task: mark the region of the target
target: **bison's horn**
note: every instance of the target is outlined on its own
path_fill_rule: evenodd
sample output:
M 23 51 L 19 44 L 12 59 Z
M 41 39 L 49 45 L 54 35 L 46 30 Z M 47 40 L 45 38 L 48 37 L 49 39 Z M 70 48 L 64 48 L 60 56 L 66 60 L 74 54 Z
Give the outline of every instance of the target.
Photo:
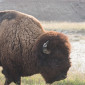
M 44 43 L 43 46 L 43 53 L 48 54 L 52 53 L 47 49 L 47 48 L 49 41 L 48 41 Z

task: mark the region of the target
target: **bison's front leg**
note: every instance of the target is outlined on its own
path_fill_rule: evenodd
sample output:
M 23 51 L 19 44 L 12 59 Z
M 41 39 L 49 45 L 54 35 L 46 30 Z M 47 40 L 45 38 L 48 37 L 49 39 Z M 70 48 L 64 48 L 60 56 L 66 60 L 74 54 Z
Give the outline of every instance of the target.
M 16 85 L 21 85 L 21 78 L 18 78 L 16 82 L 15 81 Z
M 10 85 L 11 81 L 10 80 L 9 81 L 7 77 L 4 85 Z
M 21 78 L 19 78 L 13 82 L 16 84 L 17 85 L 21 85 Z M 4 85 L 11 85 L 9 84 L 13 81 L 10 81 L 7 77 Z
M 2 73 L 4 74 L 5 78 L 6 78 L 5 83 L 4 85 L 9 85 L 12 81 L 7 77 L 7 73 L 3 68 Z

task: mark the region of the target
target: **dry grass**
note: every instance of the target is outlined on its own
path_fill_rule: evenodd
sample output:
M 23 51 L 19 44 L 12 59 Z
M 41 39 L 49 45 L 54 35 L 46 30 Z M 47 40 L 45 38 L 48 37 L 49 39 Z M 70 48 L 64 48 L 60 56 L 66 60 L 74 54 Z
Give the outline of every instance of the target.
M 85 22 L 78 23 L 74 22 L 70 23 L 72 22 L 52 22 L 54 21 L 50 22 L 41 21 L 41 23 L 45 29 L 50 30 L 56 29 L 61 30 L 78 30 L 85 29 Z

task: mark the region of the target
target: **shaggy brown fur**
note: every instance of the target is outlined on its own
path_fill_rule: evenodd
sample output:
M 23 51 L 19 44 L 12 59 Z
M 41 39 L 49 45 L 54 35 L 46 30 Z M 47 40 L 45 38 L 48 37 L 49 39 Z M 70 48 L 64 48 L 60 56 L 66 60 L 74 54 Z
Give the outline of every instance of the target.
M 65 35 L 61 33 L 55 32 L 51 31 L 53 32 L 46 32 L 45 34 L 41 35 L 36 44 L 34 47 L 36 48 L 34 48 L 35 52 L 34 50 L 36 56 L 38 57 L 40 66 L 40 72 L 45 79 L 47 83 L 54 83 L 52 82 L 57 81 L 65 78 L 67 74 L 67 72 L 70 66 L 69 56 L 70 52 L 70 45 L 68 39 Z M 44 43 L 49 40 L 48 46 L 47 49 L 50 50 L 51 53 L 48 55 L 43 53 L 42 51 L 42 47 L 43 43 Z
M 5 12 L 0 12 L 0 64 L 3 68 L 3 69 L 2 73 L 5 75 L 6 79 L 5 85 L 9 85 L 12 82 L 14 82 L 20 85 L 20 82 L 21 76 L 30 76 L 34 74 L 41 73 L 42 75 L 45 79 L 47 83 L 52 83 L 55 81 L 60 80 L 65 78 L 67 74 L 67 72 L 70 66 L 69 53 L 70 55 L 70 44 L 67 37 L 64 34 L 55 32 L 48 32 L 44 31 L 41 25 L 38 20 L 33 17 L 29 15 L 24 14 L 16 11 L 3 11 Z M 43 53 L 43 45 L 47 40 L 48 42 L 49 40 L 47 49 L 52 53 L 48 54 Z

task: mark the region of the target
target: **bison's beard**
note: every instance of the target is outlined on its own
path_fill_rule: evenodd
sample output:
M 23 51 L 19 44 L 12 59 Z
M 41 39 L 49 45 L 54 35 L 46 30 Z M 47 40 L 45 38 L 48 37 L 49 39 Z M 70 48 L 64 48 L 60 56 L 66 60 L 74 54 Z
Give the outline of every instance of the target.
M 43 75 L 44 79 L 45 79 L 46 83 L 52 84 L 53 82 L 65 79 L 67 76 L 67 74 L 63 74 L 63 73 L 60 75 L 58 75 L 52 78 L 50 78 L 48 74 L 48 76 Z
M 62 74 L 50 80 L 46 80 L 46 83 L 52 84 L 53 82 L 65 79 L 67 76 L 67 75 Z

